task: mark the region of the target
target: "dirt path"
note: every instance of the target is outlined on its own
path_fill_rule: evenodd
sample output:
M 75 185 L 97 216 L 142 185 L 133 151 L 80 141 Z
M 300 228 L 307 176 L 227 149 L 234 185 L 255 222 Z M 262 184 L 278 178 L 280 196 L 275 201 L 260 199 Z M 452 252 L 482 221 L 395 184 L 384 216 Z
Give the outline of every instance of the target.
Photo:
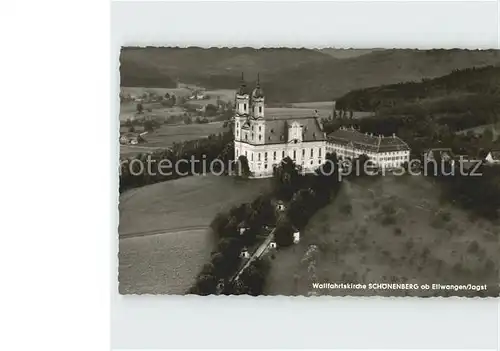
M 151 235 L 170 234 L 174 234 L 198 230 L 208 229 L 208 227 L 206 226 L 185 226 L 185 227 L 165 229 L 160 229 L 144 231 L 140 232 L 122 233 L 119 234 L 119 239 L 123 239 L 135 237 L 147 236 Z

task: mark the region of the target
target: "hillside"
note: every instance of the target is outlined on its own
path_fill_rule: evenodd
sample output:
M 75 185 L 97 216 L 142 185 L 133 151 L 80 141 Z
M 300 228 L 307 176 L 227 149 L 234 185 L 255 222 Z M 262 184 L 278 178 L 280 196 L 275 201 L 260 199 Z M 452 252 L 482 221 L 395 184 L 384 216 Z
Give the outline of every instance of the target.
M 329 48 L 325 48 L 323 49 L 318 49 L 318 51 L 331 56 L 337 59 L 347 59 L 361 56 L 367 54 L 368 54 L 376 50 L 379 51 L 384 49 L 343 49 Z
M 157 70 L 159 76 L 157 82 L 171 79 L 215 89 L 228 88 L 235 88 L 239 83 L 242 71 L 248 80 L 255 80 L 259 71 L 262 76 L 268 76 L 279 70 L 292 68 L 304 64 L 315 64 L 326 61 L 335 61 L 333 57 L 313 50 L 305 49 L 273 48 L 256 49 L 252 48 L 215 48 L 205 49 L 197 47 L 180 48 L 158 47 L 123 47 L 121 53 L 120 60 L 122 67 L 121 72 L 122 82 L 128 82 L 130 78 L 140 75 L 143 69 L 148 76 L 151 69 Z
M 423 78 L 434 78 L 448 74 L 454 70 L 476 66 L 495 65 L 500 64 L 500 51 L 496 50 L 481 51 L 451 50 L 429 50 L 425 51 L 411 50 L 386 50 L 374 52 L 354 58 L 323 62 L 312 65 L 305 64 L 295 68 L 280 71 L 267 82 L 265 87 L 269 98 L 273 101 L 321 101 L 334 99 L 350 91 L 379 85 L 392 84 L 409 81 L 419 81 Z
M 475 94 L 500 95 L 500 66 L 488 66 L 481 68 L 470 68 L 461 70 L 457 70 L 447 75 L 433 79 L 425 79 L 419 82 L 410 82 L 374 87 L 352 91 L 336 100 L 336 104 L 337 108 L 347 110 L 351 109 L 359 111 L 373 111 L 384 108 L 408 105 L 417 101 L 421 104 L 428 102 L 447 96 L 458 96 L 466 94 Z
M 134 86 L 171 87 L 172 81 L 201 85 L 209 89 L 225 89 L 237 87 L 242 71 L 249 84 L 253 84 L 259 71 L 268 103 L 281 102 L 330 101 L 350 91 L 374 86 L 392 84 L 408 81 L 419 81 L 423 78 L 434 78 L 448 74 L 454 70 L 477 66 L 500 64 L 500 51 L 496 50 L 395 50 L 377 50 L 357 56 L 340 59 L 333 57 L 340 52 L 321 50 L 278 48 L 255 49 L 251 48 L 215 48 L 205 49 L 193 47 L 187 48 L 130 48 L 123 48 L 120 56 L 122 85 L 127 87 L 131 80 Z

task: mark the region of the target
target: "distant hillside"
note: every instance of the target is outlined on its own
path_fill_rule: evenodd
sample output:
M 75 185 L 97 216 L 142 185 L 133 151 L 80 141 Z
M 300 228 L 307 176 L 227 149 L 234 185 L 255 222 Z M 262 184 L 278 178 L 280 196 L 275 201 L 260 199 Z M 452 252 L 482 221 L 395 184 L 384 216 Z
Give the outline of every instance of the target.
M 216 89 L 237 87 L 243 71 L 247 80 L 256 80 L 258 72 L 262 77 L 271 75 L 282 69 L 289 69 L 300 66 L 302 64 L 313 65 L 327 61 L 334 61 L 334 58 L 316 51 L 307 49 L 271 48 L 258 49 L 250 48 L 214 48 L 206 49 L 194 47 L 184 48 L 150 47 L 124 47 L 121 52 L 120 61 L 122 66 L 121 70 L 122 86 L 125 86 L 132 76 L 134 80 L 144 72 L 149 77 L 150 70 L 155 69 L 159 75 L 158 81 L 171 79 Z M 147 78 L 145 83 L 150 82 Z
M 282 102 L 291 101 L 313 101 L 332 100 L 352 90 L 387 84 L 391 84 L 408 81 L 419 81 L 423 78 L 433 78 L 447 74 L 454 70 L 477 66 L 500 64 L 500 51 L 496 50 L 481 51 L 451 50 L 428 50 L 424 51 L 412 50 L 385 50 L 375 52 L 349 59 L 322 62 L 314 64 L 304 64 L 298 67 L 278 72 L 266 82 L 265 89 L 270 100 Z
M 336 100 L 336 108 L 343 110 L 354 110 L 375 111 L 375 116 L 357 121 L 347 120 L 346 124 L 353 123 L 358 124 L 362 130 L 385 135 L 396 133 L 408 140 L 423 138 L 438 143 L 449 138 L 450 133 L 500 122 L 500 66 L 488 66 L 487 67 L 463 69 L 435 79 L 425 79 L 419 83 L 411 82 L 380 86 L 353 91 Z M 334 128 L 336 123 L 345 123 L 341 121 L 334 121 L 330 127 Z
M 389 85 L 385 85 L 352 91 L 341 97 L 336 100 L 337 109 L 364 111 L 373 111 L 390 108 L 396 111 L 399 105 L 401 110 L 406 106 L 415 102 L 422 104 L 436 102 L 435 99 L 442 99 L 446 97 L 456 98 L 465 95 L 469 95 L 480 94 L 485 95 L 500 96 L 500 66 L 487 66 L 480 68 L 469 68 L 461 70 L 456 70 L 452 73 L 444 76 L 433 79 L 424 79 L 419 82 L 408 82 Z
M 348 59 L 368 54 L 374 51 L 380 51 L 384 49 L 341 49 L 329 48 L 325 48 L 323 49 L 318 49 L 319 52 L 329 55 L 337 59 Z
M 157 48 L 153 47 L 139 48 L 122 48 L 120 59 L 121 86 L 171 87 L 174 81 L 199 85 L 211 89 L 235 89 L 239 83 L 241 72 L 245 72 L 245 79 L 253 85 L 259 72 L 268 103 L 320 101 L 330 101 L 353 90 L 408 81 L 419 81 L 423 78 L 434 78 L 448 74 L 454 70 L 477 66 L 500 64 L 500 51 L 496 50 L 481 51 L 453 50 L 378 50 L 355 57 L 339 59 L 333 57 L 331 49 L 329 54 L 318 50 L 281 48 L 256 49 L 250 48 Z
M 137 87 L 135 86 L 154 88 L 175 88 L 177 84 L 173 79 L 166 74 L 163 73 L 155 67 L 150 65 L 131 61 L 125 60 L 120 63 L 120 86 L 127 87 Z

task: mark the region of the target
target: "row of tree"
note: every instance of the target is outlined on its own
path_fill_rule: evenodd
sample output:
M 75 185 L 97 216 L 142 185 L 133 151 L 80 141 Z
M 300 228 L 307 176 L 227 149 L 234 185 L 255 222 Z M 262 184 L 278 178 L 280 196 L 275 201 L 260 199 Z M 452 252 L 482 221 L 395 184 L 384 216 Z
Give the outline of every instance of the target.
M 218 242 L 216 248 L 212 253 L 210 262 L 204 265 L 193 286 L 187 292 L 191 294 L 207 295 L 216 293 L 260 295 L 263 291 L 266 277 L 270 267 L 269 259 L 263 258 L 255 261 L 243 272 L 238 281 L 230 281 L 241 264 L 239 255 L 242 249 L 259 243 L 264 238 L 260 236 L 265 226 L 274 227 L 275 240 L 279 249 L 293 244 L 293 234 L 295 230 L 302 230 L 316 211 L 326 205 L 340 190 L 342 178 L 337 175 L 340 169 L 340 162 L 334 153 L 326 156 L 329 161 L 319 167 L 315 174 L 302 174 L 299 168 L 289 157 L 285 158 L 274 170 L 272 191 L 267 194 L 260 195 L 252 202 L 233 207 L 227 212 L 217 214 L 210 226 Z M 286 204 L 286 210 L 282 212 L 276 211 L 275 201 L 281 201 Z M 240 159 L 242 165 L 247 161 L 243 155 Z M 239 228 L 247 229 L 241 235 Z M 358 163 L 362 162 L 362 157 Z
M 242 275 L 238 283 L 233 283 L 231 279 L 240 267 L 240 254 L 244 247 L 248 247 L 256 244 L 264 226 L 273 226 L 277 218 L 270 194 L 264 194 L 259 196 L 252 202 L 233 207 L 227 212 L 217 214 L 210 226 L 213 233 L 218 242 L 216 249 L 212 252 L 210 262 L 204 265 L 197 277 L 193 286 L 188 290 L 188 294 L 208 295 L 218 293 L 232 294 L 247 293 L 256 295 L 261 294 L 264 284 L 265 271 L 269 267 L 262 261 L 255 261 Z M 240 229 L 245 231 L 240 233 Z
M 200 174 L 211 172 L 219 173 L 230 169 L 228 165 L 234 161 L 234 147 L 232 141 L 232 133 L 226 132 L 227 133 L 213 134 L 206 138 L 178 143 L 174 143 L 171 148 L 149 153 L 142 153 L 127 159 L 120 160 L 120 193 L 130 188 L 138 187 L 163 181 L 175 179 L 195 173 Z M 207 169 L 213 160 L 220 160 L 220 162 L 214 162 L 211 169 Z

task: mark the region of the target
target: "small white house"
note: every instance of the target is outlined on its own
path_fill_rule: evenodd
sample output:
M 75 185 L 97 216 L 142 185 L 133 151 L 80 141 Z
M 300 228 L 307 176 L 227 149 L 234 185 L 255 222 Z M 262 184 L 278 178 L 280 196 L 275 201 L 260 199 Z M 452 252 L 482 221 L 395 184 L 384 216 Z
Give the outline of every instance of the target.
M 486 157 L 485 156 L 485 161 L 490 164 L 499 164 L 500 162 L 500 151 L 490 151 Z
M 242 222 L 238 225 L 238 231 L 240 235 L 244 235 L 246 231 L 250 229 L 246 224 L 244 221 Z
M 293 240 L 294 244 L 296 244 L 300 242 L 300 233 L 298 230 L 294 232 L 293 235 Z
M 250 258 L 250 255 L 247 249 L 243 249 L 240 254 L 240 258 L 244 258 L 246 259 Z
M 283 202 L 279 201 L 278 201 L 276 205 L 276 209 L 279 211 L 283 211 L 285 210 L 285 206 Z

